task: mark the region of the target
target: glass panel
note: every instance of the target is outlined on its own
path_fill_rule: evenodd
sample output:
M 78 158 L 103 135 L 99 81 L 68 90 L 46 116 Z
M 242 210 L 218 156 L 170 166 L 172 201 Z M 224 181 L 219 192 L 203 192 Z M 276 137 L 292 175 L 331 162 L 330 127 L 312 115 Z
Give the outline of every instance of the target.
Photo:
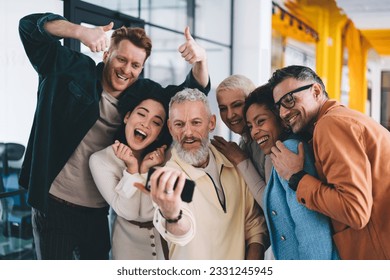
M 195 15 L 195 27 L 197 36 L 205 38 L 224 44 L 230 45 L 231 36 L 231 1 L 209 0 L 196 0 Z
M 83 1 L 112 10 L 121 12 L 128 15 L 135 17 L 139 17 L 138 6 L 138 1 L 132 0 L 134 1 L 124 0 L 83 0 Z
M 180 31 L 184 31 L 185 27 L 188 25 L 187 20 L 187 1 L 179 0 L 152 0 L 148 1 L 141 1 L 141 11 L 140 18 L 148 22 L 171 29 Z
M 349 79 L 349 68 L 347 64 L 348 58 L 348 49 L 344 47 L 343 52 L 343 63 L 341 71 L 341 85 L 340 100 L 341 104 L 342 104 L 348 107 L 349 99 L 350 86 Z
M 390 72 L 388 71 L 382 71 L 381 78 L 381 124 L 389 130 L 390 130 Z
M 31 215 L 31 210 L 29 207 L 23 206 L 25 198 L 25 191 L 20 191 L 22 192 L 7 196 L 7 193 L 1 193 L 2 197 L 0 200 L 0 260 L 5 259 L 9 260 L 16 259 L 35 259 L 35 254 L 33 246 Z
M 182 83 L 192 66 L 185 62 L 178 51 L 178 47 L 184 43 L 184 35 L 149 26 L 147 28 L 147 32 L 150 36 L 152 38 L 153 46 L 152 54 L 148 60 L 145 69 L 145 76 L 155 80 L 165 86 L 169 84 L 178 84 Z M 212 85 L 214 86 L 230 74 L 230 48 L 218 45 L 198 39 L 197 42 L 206 49 L 208 61 L 209 72 L 213 80 Z
M 314 57 L 308 55 L 305 51 L 301 50 L 300 49 L 290 45 L 286 45 L 285 58 L 285 64 L 286 66 L 291 65 L 304 65 L 314 69 L 315 63 Z
M 26 190 L 22 189 L 18 182 L 21 164 L 21 159 L 25 150 L 23 145 L 16 143 L 0 143 L 0 158 L 3 158 L 0 162 L 0 260 L 5 259 L 9 260 L 16 259 L 35 259 L 35 254 L 33 248 L 31 209 L 27 204 L 26 199 Z
M 179 84 L 183 82 L 190 68 L 190 67 L 182 58 L 178 50 L 179 46 L 184 43 L 184 35 L 164 30 L 156 27 L 146 26 L 146 32 L 152 39 L 153 48 L 152 49 L 152 53 L 148 60 L 144 69 L 145 77 L 147 77 L 158 82 L 164 86 L 171 84 Z

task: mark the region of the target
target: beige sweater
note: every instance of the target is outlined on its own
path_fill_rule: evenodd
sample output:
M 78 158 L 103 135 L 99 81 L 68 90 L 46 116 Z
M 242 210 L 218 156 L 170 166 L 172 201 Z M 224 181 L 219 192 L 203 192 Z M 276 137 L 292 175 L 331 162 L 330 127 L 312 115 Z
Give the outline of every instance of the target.
M 172 149 L 172 158 L 166 165 L 183 170 L 189 178 L 195 181 L 196 185 L 192 202 L 184 204 L 183 214 L 189 216 L 192 226 L 188 234 L 184 236 L 175 236 L 165 232 L 165 221 L 156 209 L 155 218 L 158 222 L 155 226 L 168 242 L 170 246 L 170 259 L 225 259 L 229 260 L 244 259 L 246 245 L 253 243 L 262 243 L 266 249 L 268 245 L 268 233 L 264 217 L 259 210 L 243 179 L 236 168 L 220 153 L 210 144 L 211 153 L 216 157 L 217 168 L 220 172 L 220 178 L 213 178 L 213 180 L 220 180 L 225 197 L 225 211 L 218 199 L 215 187 L 209 176 L 202 170 L 196 168 L 184 162 L 177 156 L 176 151 Z

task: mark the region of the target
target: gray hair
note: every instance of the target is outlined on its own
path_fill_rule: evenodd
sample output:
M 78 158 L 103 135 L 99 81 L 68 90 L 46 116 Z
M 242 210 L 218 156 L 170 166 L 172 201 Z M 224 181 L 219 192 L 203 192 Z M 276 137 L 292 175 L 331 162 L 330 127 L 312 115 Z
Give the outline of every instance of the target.
M 199 90 L 195 88 L 194 89 L 190 88 L 186 88 L 176 93 L 171 99 L 169 103 L 169 112 L 171 112 L 171 108 L 174 103 L 179 103 L 177 104 L 183 103 L 187 101 L 200 101 L 205 104 L 204 105 L 210 117 L 211 115 L 211 111 L 208 100 L 206 95 Z
M 248 78 L 245 76 L 237 74 L 230 76 L 226 78 L 220 83 L 216 89 L 216 93 L 218 94 L 218 92 L 225 90 L 233 90 L 238 89 L 242 91 L 245 95 L 246 96 L 256 88 L 254 83 Z

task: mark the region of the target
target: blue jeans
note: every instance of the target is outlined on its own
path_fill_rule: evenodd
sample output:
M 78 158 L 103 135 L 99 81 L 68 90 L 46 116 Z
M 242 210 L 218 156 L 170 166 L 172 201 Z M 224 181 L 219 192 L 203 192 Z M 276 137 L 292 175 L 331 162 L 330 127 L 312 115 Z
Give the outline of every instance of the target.
M 48 210 L 49 211 L 45 212 L 32 208 L 32 220 L 33 230 L 37 259 L 56 260 L 83 259 L 81 260 L 104 260 L 108 259 L 111 246 L 110 239 L 108 221 L 108 211 L 109 207 L 99 208 L 92 208 L 80 206 L 71 206 L 60 202 L 49 197 Z

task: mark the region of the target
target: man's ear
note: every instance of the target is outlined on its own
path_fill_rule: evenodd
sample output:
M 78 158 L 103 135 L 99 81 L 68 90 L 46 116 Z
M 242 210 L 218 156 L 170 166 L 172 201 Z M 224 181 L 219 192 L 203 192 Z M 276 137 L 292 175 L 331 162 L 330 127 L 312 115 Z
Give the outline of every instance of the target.
M 211 132 L 215 129 L 216 125 L 216 116 L 217 115 L 213 114 L 210 116 L 209 125 L 209 131 Z
M 325 94 L 322 91 L 322 89 L 320 85 L 321 84 L 315 83 L 314 83 L 313 87 L 314 93 L 316 98 L 320 97 L 321 93 Z
M 106 63 L 107 63 L 107 60 L 109 56 L 109 51 L 104 51 L 103 56 L 103 62 Z

